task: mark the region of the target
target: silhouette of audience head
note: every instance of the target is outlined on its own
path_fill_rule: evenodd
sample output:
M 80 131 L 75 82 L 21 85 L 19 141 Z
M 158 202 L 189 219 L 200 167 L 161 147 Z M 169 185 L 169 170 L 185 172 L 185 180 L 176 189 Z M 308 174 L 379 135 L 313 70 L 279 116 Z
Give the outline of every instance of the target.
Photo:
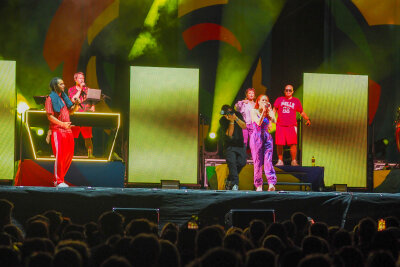
M 208 226 L 200 230 L 197 234 L 195 244 L 196 242 L 196 256 L 199 257 L 203 256 L 207 251 L 211 249 L 217 247 L 221 247 L 224 234 L 224 233 L 220 226 L 212 225 L 213 226 Z
M 377 266 L 382 267 L 395 267 L 396 265 L 395 259 L 394 259 L 392 254 L 390 252 L 382 250 L 377 250 L 379 251 L 374 251 L 370 253 L 366 261 L 365 267 L 375 267 Z
M 70 247 L 63 247 L 56 251 L 53 258 L 53 266 L 62 267 L 69 267 L 74 266 L 79 267 L 83 266 L 82 260 L 80 254 L 74 249 Z
M 239 267 L 241 264 L 239 259 L 236 254 L 232 251 L 221 247 L 217 247 L 208 251 L 201 257 L 200 262 L 201 266 L 214 267 Z
M 265 233 L 266 229 L 266 225 L 264 221 L 257 219 L 253 220 L 252 220 L 249 225 L 249 235 L 250 239 L 256 247 L 259 247 Z
M 327 241 L 329 240 L 328 229 L 328 227 L 326 223 L 322 222 L 315 222 L 315 223 L 310 225 L 309 228 L 309 234 L 320 237 L 326 240 Z
M 327 255 L 321 254 L 312 254 L 305 257 L 301 260 L 297 266 L 300 267 L 332 267 L 333 265 L 332 261 Z
M 126 227 L 126 234 L 130 236 L 134 237 L 137 235 L 142 233 L 153 234 L 157 235 L 158 234 L 157 225 L 156 225 L 148 220 L 143 218 L 139 219 L 135 219 L 128 223 Z
M 344 266 L 361 267 L 365 266 L 364 265 L 364 260 L 362 252 L 357 248 L 352 246 L 345 246 L 340 249 L 338 253 L 344 264 Z
M 128 260 L 124 257 L 114 255 L 105 260 L 100 266 L 101 267 L 132 267 L 132 266 Z
M 274 252 L 268 249 L 264 248 L 256 248 L 258 249 L 250 250 L 247 254 L 247 256 L 245 262 L 245 267 L 254 267 L 271 266 L 275 266 L 276 256 Z
M 0 199 L 0 231 L 3 227 L 3 226 L 11 223 L 11 218 L 12 212 L 14 208 L 14 204 L 6 199 Z
M 130 253 L 128 259 L 133 266 L 137 267 L 156 266 L 160 252 L 160 245 L 157 238 L 154 234 L 141 233 L 133 238 L 130 244 Z
M 29 267 L 52 267 L 53 258 L 52 254 L 51 254 L 47 252 L 33 252 L 35 253 L 31 254 L 27 260 L 27 262 L 26 266 Z
M 179 267 L 181 266 L 179 252 L 177 248 L 174 244 L 167 240 L 161 240 L 163 239 L 159 240 L 160 248 L 160 252 L 158 260 L 158 267 Z
M 105 239 L 109 238 L 111 236 L 116 234 L 123 235 L 124 232 L 123 227 L 124 221 L 124 217 L 120 214 L 116 212 L 108 211 L 100 215 L 98 222 L 100 232 L 102 233 Z
M 323 239 L 319 237 L 310 235 L 312 236 L 307 236 L 303 238 L 302 245 L 302 249 L 304 254 L 307 255 L 318 253 L 323 253 L 321 254 L 328 253 L 329 251 L 329 246 L 326 240 Z

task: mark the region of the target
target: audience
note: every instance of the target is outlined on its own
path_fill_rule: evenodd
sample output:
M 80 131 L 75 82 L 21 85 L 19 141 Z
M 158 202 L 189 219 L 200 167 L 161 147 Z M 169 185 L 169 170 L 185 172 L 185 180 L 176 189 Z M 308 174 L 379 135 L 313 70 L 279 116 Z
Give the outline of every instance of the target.
M 357 267 L 367 266 L 400 267 L 399 252 L 400 231 L 398 218 L 394 216 L 386 217 L 386 229 L 378 231 L 377 222 L 370 218 L 363 218 L 351 232 L 336 226 L 329 226 L 323 222 L 314 223 L 304 213 L 298 212 L 294 213 L 290 220 L 266 224 L 263 220 L 256 219 L 250 222 L 247 228 L 243 229 L 236 227 L 225 229 L 219 225 L 207 226 L 201 229 L 190 229 L 187 224 L 180 226 L 173 223 L 164 224 L 159 234 L 158 226 L 146 219 L 134 219 L 125 225 L 125 217 L 117 212 L 106 212 L 99 216 L 97 223 L 89 222 L 84 225 L 74 224 L 71 219 L 64 218 L 60 212 L 52 210 L 31 217 L 25 223 L 24 233 L 20 227 L 12 223 L 11 214 L 15 204 L 0 198 L 0 266 L 55 267 L 81 266 L 86 267 L 138 267 L 142 266 L 157 267 L 204 267 L 219 267 L 230 266 L 245 267 L 249 266 L 304 267 L 314 266 Z

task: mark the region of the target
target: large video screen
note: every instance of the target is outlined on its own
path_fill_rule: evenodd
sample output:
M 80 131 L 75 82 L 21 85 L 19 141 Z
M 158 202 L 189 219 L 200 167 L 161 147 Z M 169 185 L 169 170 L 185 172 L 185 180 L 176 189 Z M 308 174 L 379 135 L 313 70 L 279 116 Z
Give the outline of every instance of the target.
M 131 66 L 129 129 L 129 153 L 128 182 L 135 183 L 160 183 L 160 180 L 178 180 L 182 183 L 189 184 L 197 184 L 198 156 L 198 106 L 199 84 L 199 69 L 175 68 L 147 67 Z
M 368 76 L 358 75 L 320 74 L 304 73 L 303 104 L 304 110 L 310 118 L 313 124 L 309 128 L 303 125 L 302 135 L 303 148 L 302 157 L 302 162 L 304 166 L 310 166 L 313 155 L 317 165 L 325 167 L 325 185 L 328 186 L 335 184 L 346 184 L 350 187 L 366 187 L 367 173 L 367 147 L 368 99 Z
M 16 78 L 16 61 L 0 61 L 0 179 L 11 180 L 14 178 L 15 142 L 15 120 L 16 98 L 15 84 Z

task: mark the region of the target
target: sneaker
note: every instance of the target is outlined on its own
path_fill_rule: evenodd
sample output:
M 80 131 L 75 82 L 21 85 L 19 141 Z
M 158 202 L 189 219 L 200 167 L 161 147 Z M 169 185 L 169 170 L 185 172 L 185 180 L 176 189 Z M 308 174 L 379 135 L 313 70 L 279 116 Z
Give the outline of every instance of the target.
M 70 187 L 65 183 L 64 182 L 59 184 L 55 187 L 59 188 L 63 188 Z
M 284 162 L 282 160 L 278 160 L 278 161 L 275 166 L 284 166 Z
M 235 184 L 232 188 L 233 191 L 238 191 L 239 190 L 238 185 Z
M 291 162 L 291 166 L 299 166 L 299 165 L 296 160 L 292 160 Z
M 273 184 L 269 184 L 268 192 L 269 191 L 275 191 L 275 186 Z
M 263 186 L 258 186 L 256 189 L 257 192 L 263 191 Z
M 232 188 L 231 182 L 229 180 L 225 180 L 225 190 L 231 190 Z

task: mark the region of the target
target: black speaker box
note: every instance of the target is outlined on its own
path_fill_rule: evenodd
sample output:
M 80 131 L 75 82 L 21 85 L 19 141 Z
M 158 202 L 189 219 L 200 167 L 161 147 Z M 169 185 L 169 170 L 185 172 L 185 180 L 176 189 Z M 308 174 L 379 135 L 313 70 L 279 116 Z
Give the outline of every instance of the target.
M 274 222 L 275 222 L 275 213 L 274 209 L 231 209 L 225 216 L 225 224 L 226 228 L 229 228 L 233 226 L 238 227 L 243 229 L 249 226 L 249 224 L 252 220 L 257 219 L 262 220 L 267 224 Z
M 155 223 L 158 225 L 159 223 L 159 209 L 153 208 L 129 208 L 113 207 L 112 210 L 113 212 L 117 212 L 125 217 L 125 223 L 128 224 L 131 220 L 143 218 Z

